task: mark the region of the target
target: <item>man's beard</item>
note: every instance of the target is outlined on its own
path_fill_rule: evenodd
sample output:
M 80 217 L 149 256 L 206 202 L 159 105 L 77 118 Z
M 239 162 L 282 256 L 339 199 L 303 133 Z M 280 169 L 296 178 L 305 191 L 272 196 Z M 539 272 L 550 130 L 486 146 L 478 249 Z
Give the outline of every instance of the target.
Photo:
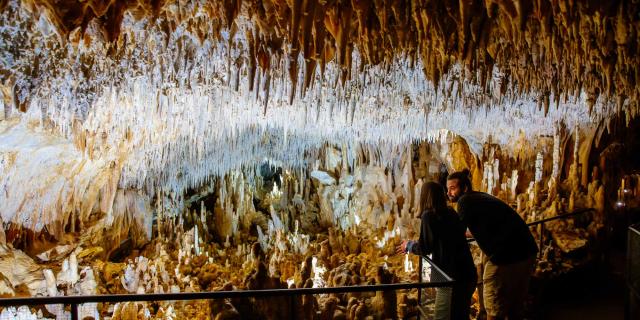
M 461 196 L 449 196 L 449 198 L 450 202 L 454 203 L 458 203 L 457 202 L 460 197 Z

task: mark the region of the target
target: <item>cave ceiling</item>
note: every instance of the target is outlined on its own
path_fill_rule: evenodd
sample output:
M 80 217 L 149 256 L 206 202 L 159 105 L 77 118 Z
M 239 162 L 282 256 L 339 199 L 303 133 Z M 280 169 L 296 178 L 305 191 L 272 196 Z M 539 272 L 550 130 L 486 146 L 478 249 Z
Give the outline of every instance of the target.
M 621 113 L 628 121 L 638 113 L 640 65 L 638 52 L 640 13 L 639 1 L 339 1 L 75 1 L 5 0 L 0 2 L 0 85 L 4 111 L 1 118 L 28 117 L 72 142 L 90 158 L 107 157 L 122 167 L 121 186 L 165 185 L 176 176 L 188 177 L 190 186 L 213 172 L 218 174 L 268 158 L 296 164 L 327 142 L 376 145 L 384 150 L 397 151 L 411 141 L 441 138 L 451 132 L 464 136 L 476 154 L 486 141 L 511 146 L 544 135 L 553 135 L 558 127 L 603 126 L 612 115 Z
M 323 71 L 327 62 L 334 61 L 340 66 L 340 81 L 352 78 L 352 51 L 357 50 L 360 55 L 360 68 L 372 65 L 386 65 L 399 56 L 420 59 L 427 79 L 437 85 L 456 63 L 465 67 L 463 78 L 485 87 L 493 75 L 493 66 L 499 66 L 505 87 L 516 88 L 518 92 L 537 92 L 548 106 L 550 95 L 558 99 L 565 95 L 579 95 L 584 90 L 591 105 L 601 95 L 637 102 L 639 91 L 636 81 L 639 76 L 638 46 L 640 17 L 640 4 L 636 1 L 468 1 L 327 1 L 303 0 L 273 1 L 55 1 L 25 0 L 20 3 L 36 16 L 44 15 L 61 37 L 76 42 L 87 33 L 88 24 L 94 23 L 106 40 L 114 45 L 113 56 L 126 41 L 122 25 L 126 14 L 138 21 L 145 19 L 156 22 L 168 35 L 181 26 L 201 42 L 205 40 L 222 41 L 221 32 L 244 33 L 245 45 L 243 56 L 252 86 L 257 69 L 270 71 L 274 57 L 290 61 L 286 69 L 294 88 L 297 84 L 299 69 L 304 69 L 303 90 L 308 90 L 316 67 Z M 298 65 L 298 57 L 302 57 L 304 66 Z M 80 35 L 70 36 L 74 31 L 79 31 Z

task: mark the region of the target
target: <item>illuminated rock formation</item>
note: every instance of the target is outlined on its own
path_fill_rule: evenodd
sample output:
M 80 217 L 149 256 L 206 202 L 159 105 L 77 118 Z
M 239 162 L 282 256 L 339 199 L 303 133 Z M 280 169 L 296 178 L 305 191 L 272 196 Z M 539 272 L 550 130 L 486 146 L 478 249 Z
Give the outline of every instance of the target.
M 640 204 L 640 180 L 628 156 L 637 150 L 640 62 L 638 53 L 640 5 L 634 1 L 601 2 L 559 1 L 300 1 L 98 1 L 0 0 L 0 296 L 43 296 L 301 288 L 417 281 L 417 257 L 394 254 L 400 240 L 419 237 L 420 191 L 424 182 L 445 180 L 448 173 L 469 168 L 473 189 L 493 194 L 512 205 L 528 223 L 592 207 L 596 212 L 548 223 L 544 230 L 531 228 L 543 246 L 536 273 L 555 275 L 582 263 L 602 237 L 611 212 Z M 291 301 L 285 298 L 179 302 L 135 302 L 81 305 L 82 317 L 122 319 L 193 319 L 289 318 L 292 312 L 306 319 L 396 318 L 416 313 L 416 291 L 303 296 Z M 27 318 L 65 316 L 69 311 L 59 306 L 2 309 L 0 316 Z

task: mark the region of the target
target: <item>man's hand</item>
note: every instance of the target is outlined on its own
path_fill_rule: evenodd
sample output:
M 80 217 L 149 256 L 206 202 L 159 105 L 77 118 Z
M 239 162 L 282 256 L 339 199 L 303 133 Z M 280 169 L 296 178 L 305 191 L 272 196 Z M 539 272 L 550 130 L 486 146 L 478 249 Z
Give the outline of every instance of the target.
M 400 245 L 399 244 L 396 248 L 396 254 L 403 254 L 407 253 L 407 245 L 409 241 L 407 240 L 403 240 Z

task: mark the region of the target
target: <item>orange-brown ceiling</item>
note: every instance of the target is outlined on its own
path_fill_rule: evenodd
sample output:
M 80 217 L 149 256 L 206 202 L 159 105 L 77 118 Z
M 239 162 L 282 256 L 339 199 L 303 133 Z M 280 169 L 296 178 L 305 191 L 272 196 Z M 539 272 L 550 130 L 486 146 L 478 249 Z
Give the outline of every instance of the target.
M 192 33 L 202 38 L 219 36 L 221 29 L 239 30 L 236 25 L 240 19 L 251 26 L 247 29 L 249 75 L 252 80 L 257 68 L 269 69 L 272 55 L 284 58 L 304 56 L 305 70 L 322 69 L 328 61 L 336 60 L 342 68 L 342 81 L 350 77 L 351 53 L 355 48 L 359 51 L 365 64 L 380 64 L 400 55 L 421 59 L 427 78 L 436 84 L 455 63 L 466 67 L 465 79 L 485 86 L 495 65 L 505 75 L 504 90 L 509 86 L 517 91 L 540 94 L 544 105 L 548 108 L 550 97 L 575 96 L 585 91 L 589 106 L 601 95 L 622 101 L 627 99 L 636 105 L 640 94 L 638 83 L 640 76 L 639 47 L 640 5 L 639 1 L 593 1 L 553 0 L 519 1 L 501 0 L 470 0 L 448 1 L 422 0 L 367 1 L 303 0 L 231 0 L 203 2 L 200 9 L 208 18 L 194 18 L 183 9 L 186 2 L 179 0 L 129 1 L 23 0 L 21 4 L 36 14 L 45 13 L 59 32 L 65 35 L 78 28 L 85 29 L 90 21 L 96 20 L 109 41 L 117 42 L 123 15 L 128 11 L 136 18 L 161 18 L 167 21 L 166 32 L 185 22 Z M 291 81 L 296 85 L 299 67 L 297 59 L 290 59 L 289 70 Z M 309 85 L 312 72 L 305 72 L 304 87 Z

